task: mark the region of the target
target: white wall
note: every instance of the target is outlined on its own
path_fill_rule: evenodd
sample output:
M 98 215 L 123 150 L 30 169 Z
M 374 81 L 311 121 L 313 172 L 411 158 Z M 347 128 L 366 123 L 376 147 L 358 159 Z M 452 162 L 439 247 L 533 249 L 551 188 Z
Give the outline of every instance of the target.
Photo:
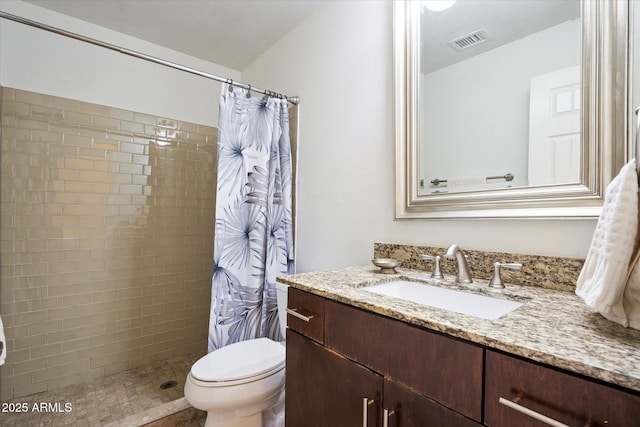
M 595 226 L 595 220 L 394 220 L 394 153 L 392 99 L 392 5 L 390 1 L 330 1 L 281 40 L 242 72 L 244 81 L 281 92 L 301 96 L 300 115 L 298 195 L 298 236 L 297 259 L 299 272 L 369 263 L 375 242 L 444 246 L 456 242 L 464 248 L 557 256 L 585 257 Z
M 156 115 L 214 126 L 217 124 L 220 83 L 155 64 L 92 45 L 4 19 L 0 19 L 0 85 Z M 157 57 L 222 77 L 240 80 L 240 72 L 168 49 L 24 2 L 13 0 L 1 0 L 0 7 L 2 11 L 66 30 L 105 42 Z

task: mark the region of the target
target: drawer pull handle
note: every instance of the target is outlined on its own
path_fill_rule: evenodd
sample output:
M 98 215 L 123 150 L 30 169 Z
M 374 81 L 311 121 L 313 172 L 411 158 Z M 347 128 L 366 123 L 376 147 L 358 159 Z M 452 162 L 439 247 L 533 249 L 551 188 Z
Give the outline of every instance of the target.
M 383 427 L 388 427 L 389 425 L 389 417 L 395 414 L 397 412 L 394 410 L 383 409 Z
M 363 417 L 362 415 L 363 423 L 363 427 L 368 427 L 368 409 L 369 405 L 371 405 L 375 402 L 374 399 L 370 399 L 364 396 L 363 401 L 363 409 L 362 407 L 363 413 Z
M 312 315 L 306 316 L 302 314 L 297 311 L 299 309 L 291 309 L 287 308 L 286 311 L 289 314 L 293 316 L 306 322 L 309 322 L 314 316 Z
M 525 407 L 507 399 L 500 397 L 499 399 L 499 403 L 504 405 L 526 415 L 542 422 L 548 425 L 556 427 L 570 427 L 565 424 L 544 415 Z

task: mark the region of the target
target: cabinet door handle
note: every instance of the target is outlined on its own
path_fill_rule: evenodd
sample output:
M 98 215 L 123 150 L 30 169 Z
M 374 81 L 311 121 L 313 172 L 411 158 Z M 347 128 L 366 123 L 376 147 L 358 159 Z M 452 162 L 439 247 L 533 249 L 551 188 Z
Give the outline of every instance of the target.
M 287 308 L 286 311 L 289 314 L 293 316 L 306 322 L 309 322 L 314 316 L 312 315 L 306 316 L 298 312 L 298 309 L 291 309 Z
M 560 422 L 552 418 L 546 416 L 516 403 L 510 400 L 500 397 L 499 399 L 499 403 L 504 405 L 526 415 L 542 422 L 548 425 L 555 427 L 571 427 L 566 424 Z
M 369 405 L 373 404 L 375 401 L 374 399 L 370 399 L 364 396 L 363 401 L 363 409 L 362 407 L 363 413 L 363 417 L 362 415 L 363 423 L 363 427 L 368 427 L 368 409 Z
M 388 427 L 389 425 L 389 418 L 390 416 L 395 414 L 397 412 L 394 410 L 383 409 L 383 427 Z

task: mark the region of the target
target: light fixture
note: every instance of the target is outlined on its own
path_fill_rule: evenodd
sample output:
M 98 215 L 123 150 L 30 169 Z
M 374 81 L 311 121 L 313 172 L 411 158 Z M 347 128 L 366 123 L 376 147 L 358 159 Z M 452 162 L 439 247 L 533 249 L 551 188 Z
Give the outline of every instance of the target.
M 447 9 L 451 7 L 455 4 L 457 0 L 424 0 L 422 3 L 423 7 L 431 11 L 442 11 Z

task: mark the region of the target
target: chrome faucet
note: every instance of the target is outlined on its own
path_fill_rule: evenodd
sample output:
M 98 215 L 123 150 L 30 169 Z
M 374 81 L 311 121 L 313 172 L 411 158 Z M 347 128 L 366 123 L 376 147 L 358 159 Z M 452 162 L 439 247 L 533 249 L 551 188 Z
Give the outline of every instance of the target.
M 457 262 L 457 271 L 456 283 L 472 283 L 471 273 L 467 261 L 466 256 L 461 248 L 457 245 L 453 243 L 447 250 L 444 256 L 447 258 L 451 259 L 455 258 Z

